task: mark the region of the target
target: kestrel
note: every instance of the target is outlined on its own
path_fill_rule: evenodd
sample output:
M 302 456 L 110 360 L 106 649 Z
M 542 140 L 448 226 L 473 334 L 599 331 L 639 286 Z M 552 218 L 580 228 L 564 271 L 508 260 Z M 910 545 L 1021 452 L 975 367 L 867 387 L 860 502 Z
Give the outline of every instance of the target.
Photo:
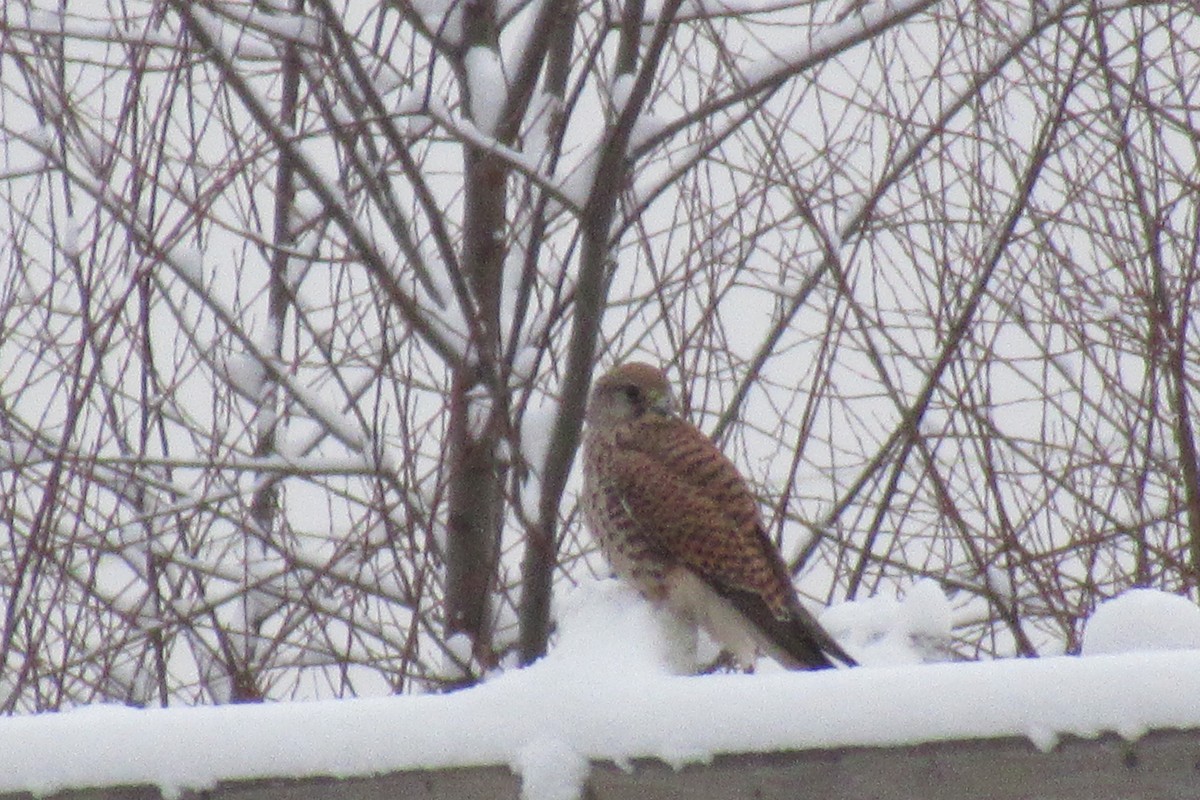
M 583 445 L 584 490 L 583 506 L 588 525 L 618 577 L 630 583 L 652 602 L 670 609 L 692 625 L 699 625 L 744 667 L 751 668 L 760 650 L 790 669 L 820 669 L 834 666 L 833 658 L 849 666 L 856 663 L 801 605 L 782 557 L 766 535 L 756 499 L 731 461 L 700 430 L 676 414 L 668 381 L 661 370 L 636 362 L 618 366 L 595 382 L 589 401 Z

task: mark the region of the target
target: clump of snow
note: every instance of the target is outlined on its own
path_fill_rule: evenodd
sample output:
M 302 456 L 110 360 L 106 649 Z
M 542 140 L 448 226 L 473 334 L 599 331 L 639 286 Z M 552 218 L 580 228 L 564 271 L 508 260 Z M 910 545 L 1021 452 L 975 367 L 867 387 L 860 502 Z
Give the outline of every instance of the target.
M 482 46 L 475 46 L 468 49 L 463 62 L 467 77 L 471 119 L 478 129 L 488 135 L 494 134 L 507 99 L 507 89 L 504 78 L 504 68 L 499 53 L 490 47 Z
M 1131 653 L 1159 650 L 1200 649 L 1200 606 L 1185 597 L 1151 589 L 1132 589 L 1099 605 L 1087 622 L 1082 645 L 1083 655 Z
M 1121 301 L 1121 294 L 1113 292 L 1102 295 L 1098 302 L 1097 317 L 1102 321 L 1108 323 L 1115 323 L 1123 321 L 1126 313 L 1126 310 Z
M 372 548 L 376 548 L 385 546 L 390 542 L 389 528 L 384 517 L 376 517 L 363 527 L 363 538 L 367 545 Z
M 563 600 L 556 602 L 558 637 L 550 662 L 560 669 L 610 672 L 632 678 L 657 674 L 689 674 L 695 670 L 695 628 L 680 621 L 676 615 L 657 608 L 644 600 L 635 590 L 616 579 L 585 583 L 566 591 Z
M 551 93 L 534 90 L 529 102 L 529 107 L 525 117 L 527 126 L 523 138 L 523 152 L 540 160 L 548 155 L 552 136 L 551 124 L 561 109 L 562 103 L 559 97 Z
M 522 800 L 576 800 L 582 796 L 584 785 L 590 769 L 589 761 L 563 740 L 552 737 L 545 737 L 536 739 L 522 747 L 517 753 L 511 767 L 522 778 L 521 795 Z
M 247 565 L 247 579 L 251 586 L 242 597 L 243 617 L 256 629 L 279 608 L 280 603 L 273 595 L 272 591 L 256 587 L 269 586 L 276 577 L 276 570 L 262 559 L 250 559 Z
M 235 389 L 247 397 L 256 400 L 260 398 L 266 384 L 267 372 L 261 361 L 250 353 L 232 355 L 226 358 L 224 364 L 226 376 Z
M 18 133 L 17 137 L 41 152 L 46 153 L 53 151 L 57 136 L 55 129 L 49 125 L 40 125 L 26 131 Z M 47 102 L 50 99 L 48 95 Z
M 556 418 L 557 409 L 547 397 L 539 396 L 532 400 L 523 417 L 521 428 L 521 446 L 527 460 L 534 469 L 539 471 L 543 468 L 549 447 Z
M 914 664 L 946 660 L 952 631 L 953 609 L 937 581 L 922 579 L 913 584 L 899 597 L 876 596 L 868 599 L 841 603 L 826 610 L 819 618 L 823 626 L 863 665 Z
M 668 126 L 668 121 L 662 117 L 644 111 L 640 114 L 635 122 L 630 136 L 629 149 L 635 151 L 639 149 L 652 139 L 660 134 Z
M 20 468 L 25 462 L 34 458 L 37 450 L 33 441 L 16 438 L 7 438 L 14 435 L 8 433 L 8 437 L 0 438 L 0 468 L 5 469 Z
M 999 597 L 1010 600 L 1015 599 L 1018 595 L 1018 587 L 1015 572 L 993 564 L 987 567 L 986 572 L 987 585 L 990 591 L 996 593 Z
M 71 258 L 80 258 L 88 247 L 86 221 L 78 216 L 68 216 L 61 224 L 59 246 L 65 255 Z
M 906 593 L 901 604 L 900 615 L 906 629 L 915 641 L 944 646 L 950 640 L 953 618 L 953 611 L 949 601 L 941 586 L 935 580 L 923 579 L 916 582 Z
M 429 115 L 422 113 L 426 106 L 424 92 L 411 92 L 401 97 L 398 102 L 395 113 L 398 118 L 397 126 L 403 135 L 412 139 L 418 139 L 428 134 L 435 126 L 435 120 Z
M 410 5 L 413 11 L 418 14 L 427 28 L 448 44 L 457 45 L 463 42 L 463 10 L 466 4 L 460 0 L 412 0 Z
M 583 151 L 574 164 L 566 167 L 556 177 L 560 194 L 577 209 L 584 208 L 593 189 L 600 158 L 599 141 Z
M 667 120 L 654 114 L 648 109 L 642 109 L 634 122 L 629 144 L 630 150 L 636 150 L 662 131 L 668 124 Z M 616 117 L 624 113 L 636 83 L 636 76 L 631 73 L 620 73 L 613 81 L 610 93 L 612 112 Z
M 467 409 L 467 420 L 468 436 L 474 439 L 479 439 L 484 436 L 494 412 L 494 406 L 491 395 L 485 386 L 477 385 L 468 389 L 464 397 Z
M 530 343 L 522 344 L 513 357 L 512 370 L 514 377 L 521 381 L 530 381 L 534 379 L 538 361 L 541 356 L 541 349 Z
M 453 634 L 446 639 L 440 672 L 440 676 L 446 680 L 455 681 L 467 678 L 472 660 L 472 639 L 465 633 L 459 632 Z
M 186 245 L 178 245 L 171 252 L 169 258 L 177 273 L 196 288 L 203 287 L 204 255 L 198 248 Z
M 617 116 L 622 112 L 630 97 L 635 83 L 635 76 L 631 73 L 619 73 L 613 82 L 611 90 L 611 98 L 614 112 Z

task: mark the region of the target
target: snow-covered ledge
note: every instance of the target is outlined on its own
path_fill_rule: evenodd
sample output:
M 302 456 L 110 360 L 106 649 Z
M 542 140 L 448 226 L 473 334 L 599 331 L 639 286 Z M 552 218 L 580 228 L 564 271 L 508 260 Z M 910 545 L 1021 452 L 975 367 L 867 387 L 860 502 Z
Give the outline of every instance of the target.
M 1081 797 L 1194 797 L 1200 778 L 1200 651 L 1188 650 L 970 663 L 903 665 L 814 673 L 768 672 L 681 677 L 664 671 L 661 640 L 636 599 L 608 589 L 592 593 L 565 625 L 553 655 L 526 669 L 509 671 L 476 688 L 452 694 L 318 702 L 148 710 L 108 706 L 0 720 L 0 794 L 154 785 L 167 797 L 217 786 L 215 797 L 523 797 L 534 800 L 592 797 L 780 797 Z

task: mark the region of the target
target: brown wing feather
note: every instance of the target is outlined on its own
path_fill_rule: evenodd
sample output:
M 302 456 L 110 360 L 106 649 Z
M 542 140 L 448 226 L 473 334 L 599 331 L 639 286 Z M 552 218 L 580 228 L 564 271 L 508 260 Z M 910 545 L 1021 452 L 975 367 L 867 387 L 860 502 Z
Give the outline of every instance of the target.
M 775 580 L 770 562 L 757 539 L 757 509 L 738 503 L 735 494 L 727 489 L 719 493 L 696 481 L 697 474 L 705 474 L 711 465 L 701 465 L 673 450 L 669 453 L 660 450 L 656 457 L 647 452 L 654 444 L 643 438 L 637 445 L 617 449 L 613 454 L 616 488 L 630 516 L 642 530 L 655 539 L 670 557 L 721 583 L 750 591 L 760 590 Z M 777 597 L 774 604 L 782 612 L 787 604 Z M 721 495 L 733 495 L 734 503 Z
M 659 542 L 665 555 L 690 567 L 740 612 L 796 666 L 832 667 L 824 651 L 847 664 L 855 663 L 800 605 L 783 561 L 763 531 L 757 502 L 736 468 L 702 432 L 681 419 L 656 416 L 630 427 L 613 456 L 623 462 L 612 472 L 623 477 L 616 487 L 628 512 L 638 526 Z

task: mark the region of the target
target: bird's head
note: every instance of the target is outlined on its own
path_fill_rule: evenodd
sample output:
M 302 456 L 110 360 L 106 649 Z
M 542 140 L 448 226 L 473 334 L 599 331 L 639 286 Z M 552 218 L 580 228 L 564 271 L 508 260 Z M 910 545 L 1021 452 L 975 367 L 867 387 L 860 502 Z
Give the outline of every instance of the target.
M 668 415 L 674 413 L 674 401 L 669 382 L 662 370 L 641 362 L 629 362 L 617 366 L 596 381 L 591 392 L 587 413 L 587 422 L 593 426 L 608 426 L 638 419 L 649 413 Z

